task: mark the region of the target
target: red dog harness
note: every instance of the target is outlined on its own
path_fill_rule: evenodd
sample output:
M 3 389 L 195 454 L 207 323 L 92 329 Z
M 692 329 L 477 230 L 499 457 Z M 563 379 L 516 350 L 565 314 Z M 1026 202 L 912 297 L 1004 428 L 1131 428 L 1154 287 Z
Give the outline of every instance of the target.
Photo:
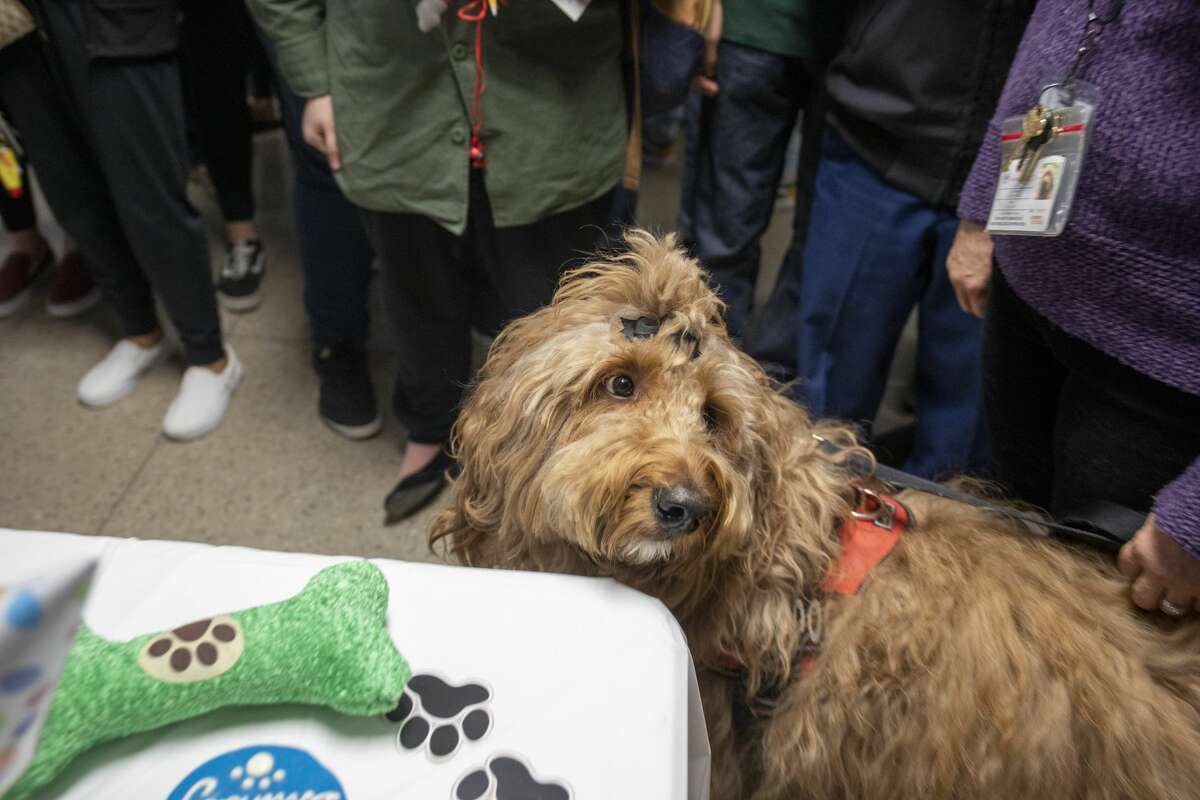
M 822 591 L 850 596 L 857 593 L 871 571 L 889 555 L 909 526 L 912 515 L 905 505 L 890 496 L 855 486 L 856 507 L 839 528 L 839 538 L 842 546 L 841 553 L 822 582 Z
M 848 518 L 838 528 L 841 552 L 822 582 L 821 589 L 825 592 L 850 596 L 857 593 L 873 569 L 888 557 L 912 522 L 912 514 L 904 504 L 892 497 L 860 486 L 854 486 L 855 504 Z M 718 664 L 722 669 L 739 673 L 744 672 L 744 666 L 733 654 L 723 654 Z M 807 631 L 802 669 L 807 670 L 819 644 Z M 798 613 L 807 613 L 807 608 L 799 600 L 797 604 Z

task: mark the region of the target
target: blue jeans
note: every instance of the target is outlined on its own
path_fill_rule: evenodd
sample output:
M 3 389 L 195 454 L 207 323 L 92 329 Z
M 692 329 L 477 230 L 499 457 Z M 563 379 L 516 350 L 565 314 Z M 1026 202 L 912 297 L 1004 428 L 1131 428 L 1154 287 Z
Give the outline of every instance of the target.
M 944 265 L 958 225 L 954 210 L 933 205 L 883 181 L 833 132 L 827 130 L 823 142 L 799 293 L 798 376 L 797 394 L 815 415 L 868 423 L 878 412 L 894 350 L 911 309 L 918 307 L 917 418 L 913 452 L 903 468 L 925 477 L 984 466 L 987 455 L 981 408 L 981 366 L 982 322 L 959 308 Z
M 727 306 L 726 315 L 731 336 L 742 338 L 748 324 L 761 255 L 760 239 L 770 222 L 791 133 L 809 92 L 810 78 L 801 60 L 723 41 L 719 47 L 716 79 L 721 90 L 713 97 L 691 96 L 687 111 L 685 163 L 678 227 L 685 242 L 707 270 Z
M 369 331 L 368 292 L 374 255 L 357 209 L 341 192 L 323 154 L 304 142 L 301 127 L 305 99 L 294 94 L 280 75 L 276 81 L 276 93 L 293 163 L 293 212 L 301 262 L 305 277 L 303 297 L 315 350 L 340 342 L 364 345 Z M 272 44 L 261 36 L 273 59 Z

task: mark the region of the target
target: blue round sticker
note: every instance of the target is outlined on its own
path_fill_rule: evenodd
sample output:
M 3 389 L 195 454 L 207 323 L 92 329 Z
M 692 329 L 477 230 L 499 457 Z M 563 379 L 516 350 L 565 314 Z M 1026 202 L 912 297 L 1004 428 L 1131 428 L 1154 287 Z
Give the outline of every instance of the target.
M 43 614 L 41 601 L 30 591 L 23 589 L 8 603 L 6 614 L 7 620 L 13 627 L 24 630 L 29 630 L 36 627 L 40 623 Z
M 271 745 L 262 745 L 243 748 L 220 755 L 206 762 L 191 773 L 170 793 L 167 800 L 225 800 L 229 798 L 252 800 L 259 798 L 302 797 L 308 800 L 345 800 L 344 790 L 335 776 L 308 753 L 295 748 Z

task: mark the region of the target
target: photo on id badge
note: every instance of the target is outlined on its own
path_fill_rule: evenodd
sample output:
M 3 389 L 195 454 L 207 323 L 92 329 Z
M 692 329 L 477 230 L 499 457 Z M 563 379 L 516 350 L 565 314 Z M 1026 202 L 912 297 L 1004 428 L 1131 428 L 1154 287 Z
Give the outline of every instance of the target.
M 1066 158 L 1060 155 L 1041 157 L 1032 171 L 1032 177 L 1023 183 L 1020 179 L 1020 168 L 1015 158 L 1001 176 L 987 226 L 989 230 L 1019 232 L 1042 232 L 1047 230 L 1052 219 L 1053 208 L 1061 186 Z

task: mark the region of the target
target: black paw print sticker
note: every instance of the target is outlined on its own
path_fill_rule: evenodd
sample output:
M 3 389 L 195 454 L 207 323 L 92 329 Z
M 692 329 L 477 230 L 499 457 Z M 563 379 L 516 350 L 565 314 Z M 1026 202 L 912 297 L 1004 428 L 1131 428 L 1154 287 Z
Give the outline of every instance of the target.
M 474 682 L 456 686 L 433 674 L 417 674 L 411 678 L 396 708 L 385 715 L 388 720 L 401 725 L 397 735 L 397 746 L 403 750 L 413 751 L 423 747 L 434 762 L 448 759 L 456 753 L 464 739 L 477 742 L 491 732 L 492 716 L 487 706 L 492 696 L 491 690 L 483 684 Z
M 550 779 L 540 780 L 534 776 L 532 768 L 519 756 L 512 754 L 493 754 L 484 766 L 471 771 L 461 777 L 452 789 L 451 800 L 573 800 L 573 792 L 565 782 Z

